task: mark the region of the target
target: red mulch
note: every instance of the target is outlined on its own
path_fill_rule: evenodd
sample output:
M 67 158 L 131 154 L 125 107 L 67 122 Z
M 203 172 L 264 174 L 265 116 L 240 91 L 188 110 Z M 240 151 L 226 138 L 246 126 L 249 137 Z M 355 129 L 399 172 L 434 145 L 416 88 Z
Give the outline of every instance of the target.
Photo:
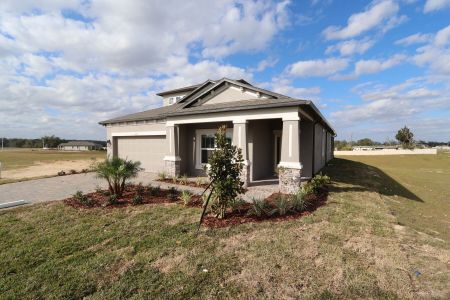
M 276 222 L 296 219 L 310 214 L 318 208 L 326 203 L 328 194 L 328 189 L 322 189 L 318 195 L 312 195 L 308 196 L 308 200 L 309 204 L 305 211 L 298 213 L 289 213 L 283 216 L 276 215 L 261 217 L 249 216 L 248 212 L 253 204 L 248 203 L 241 206 L 239 210 L 228 211 L 225 219 L 219 219 L 210 214 L 206 215 L 203 222 L 203 225 L 210 228 L 220 228 L 252 222 L 263 222 L 267 221 Z M 91 205 L 87 206 L 82 204 L 76 199 L 72 197 L 63 200 L 65 204 L 78 209 L 107 208 L 122 208 L 134 205 L 132 200 L 137 193 L 137 185 L 129 185 L 124 192 L 122 197 L 118 199 L 116 204 L 110 205 L 108 201 L 109 196 L 104 194 L 105 191 L 85 194 L 91 201 Z M 183 205 L 183 202 L 178 198 L 170 201 L 169 196 L 170 191 L 162 188 L 157 196 L 149 194 L 146 189 L 142 196 L 143 200 L 141 205 L 172 203 L 177 203 Z M 203 201 L 199 195 L 192 195 L 191 201 L 189 202 L 188 207 L 203 207 Z M 284 194 L 279 193 L 274 193 L 265 199 L 270 205 L 274 205 L 275 200 Z M 177 191 L 178 197 L 181 191 Z
M 132 200 L 137 193 L 136 188 L 138 187 L 135 185 L 129 185 L 124 192 L 122 197 L 117 199 L 117 203 L 112 205 L 109 204 L 108 201 L 109 196 L 104 194 L 105 191 L 100 192 L 96 192 L 85 194 L 91 201 L 91 205 L 86 205 L 82 204 L 76 199 L 72 197 L 64 200 L 63 199 L 64 203 L 74 208 L 87 209 L 102 207 L 107 208 L 121 208 L 134 205 Z M 142 196 L 143 199 L 142 204 L 138 204 L 136 205 L 151 204 L 174 203 L 181 203 L 178 197 L 174 200 L 170 200 L 168 196 L 170 192 L 165 189 L 161 189 L 158 195 L 150 195 L 146 190 Z M 192 201 L 193 205 L 199 202 L 199 200 L 201 204 L 201 198 L 197 195 L 192 195 Z M 180 191 L 177 191 L 178 196 L 180 195 Z
M 319 195 L 312 195 L 308 196 L 309 204 L 305 211 L 298 213 L 291 213 L 281 216 L 276 215 L 268 217 L 267 216 L 259 218 L 254 216 L 248 216 L 248 211 L 252 204 L 248 204 L 242 207 L 240 211 L 232 211 L 228 212 L 225 219 L 219 219 L 212 215 L 205 216 L 203 223 L 206 227 L 213 228 L 218 228 L 227 227 L 240 224 L 252 222 L 262 222 L 269 221 L 276 222 L 296 219 L 306 215 L 310 214 L 318 208 L 326 203 L 328 194 L 327 190 L 323 189 Z M 273 205 L 274 201 L 282 193 L 275 193 L 266 198 L 269 203 Z

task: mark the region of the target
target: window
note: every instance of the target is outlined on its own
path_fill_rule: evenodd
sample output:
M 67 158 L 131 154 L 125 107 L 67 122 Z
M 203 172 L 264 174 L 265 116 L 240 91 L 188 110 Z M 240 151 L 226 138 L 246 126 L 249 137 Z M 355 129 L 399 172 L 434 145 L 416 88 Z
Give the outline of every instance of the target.
M 205 129 L 203 130 L 197 130 L 196 134 L 197 144 L 197 156 L 196 154 L 197 159 L 196 168 L 201 170 L 205 164 L 206 165 L 211 154 L 216 148 L 215 139 L 215 135 L 216 129 Z M 232 129 L 227 129 L 227 139 L 230 144 L 232 143 Z

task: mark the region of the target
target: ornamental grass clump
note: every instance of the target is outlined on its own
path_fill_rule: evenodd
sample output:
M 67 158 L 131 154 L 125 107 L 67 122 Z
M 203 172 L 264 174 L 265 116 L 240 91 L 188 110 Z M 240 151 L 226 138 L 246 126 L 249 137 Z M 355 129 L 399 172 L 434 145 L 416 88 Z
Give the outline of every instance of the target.
M 138 173 L 142 170 L 139 160 L 135 162 L 130 160 L 115 157 L 110 159 L 107 159 L 95 165 L 94 165 L 93 169 L 97 174 L 98 177 L 106 180 L 108 184 L 108 188 L 111 195 L 117 195 L 118 198 L 122 196 L 126 186 L 127 180 L 137 177 Z
M 185 190 L 181 192 L 180 198 L 183 202 L 185 206 L 189 205 L 189 203 L 190 203 L 192 199 L 192 195 L 189 191 Z

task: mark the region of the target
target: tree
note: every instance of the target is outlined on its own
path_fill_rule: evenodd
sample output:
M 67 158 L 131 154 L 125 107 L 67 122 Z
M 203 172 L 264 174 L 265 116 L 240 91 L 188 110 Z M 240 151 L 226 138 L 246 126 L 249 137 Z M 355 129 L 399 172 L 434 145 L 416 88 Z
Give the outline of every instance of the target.
M 137 177 L 138 174 L 142 169 L 139 161 L 134 162 L 130 160 L 122 159 L 117 157 L 113 157 L 97 164 L 93 168 L 99 178 L 105 179 L 108 183 L 109 192 L 113 195 L 117 195 L 117 197 L 121 197 L 125 188 L 125 184 L 127 180 Z
M 216 148 L 211 154 L 208 160 L 209 168 L 207 169 L 207 173 L 211 181 L 211 187 L 213 199 L 212 210 L 218 218 L 225 218 L 226 211 L 231 201 L 235 199 L 238 195 L 244 191 L 243 187 L 244 183 L 240 178 L 240 175 L 243 169 L 243 161 L 241 149 L 234 146 L 226 139 L 226 126 L 221 126 L 215 134 L 215 140 Z
M 413 134 L 408 127 L 405 126 L 398 131 L 396 135 L 396 139 L 401 143 L 403 148 L 405 149 L 409 149 L 412 147 L 413 141 Z
M 357 145 L 364 146 L 372 146 L 376 143 L 369 138 L 364 138 L 362 139 L 361 139 L 357 141 Z

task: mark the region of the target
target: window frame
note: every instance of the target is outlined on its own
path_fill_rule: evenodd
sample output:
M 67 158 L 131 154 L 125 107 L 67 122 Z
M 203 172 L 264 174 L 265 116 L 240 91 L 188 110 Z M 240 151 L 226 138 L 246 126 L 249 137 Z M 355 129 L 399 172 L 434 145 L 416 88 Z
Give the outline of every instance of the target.
M 212 148 L 203 148 L 202 145 L 202 137 L 203 135 L 210 136 L 214 136 L 214 135 L 217 131 L 217 129 L 196 129 L 195 142 L 196 147 L 195 151 L 196 155 L 195 156 L 195 168 L 198 169 L 203 169 L 205 165 L 206 166 L 208 167 L 210 165 L 206 163 L 202 163 L 201 160 L 202 150 L 212 150 L 216 149 L 216 147 Z M 233 130 L 232 128 L 228 128 L 226 132 L 226 137 L 231 139 L 232 143 L 233 143 Z

